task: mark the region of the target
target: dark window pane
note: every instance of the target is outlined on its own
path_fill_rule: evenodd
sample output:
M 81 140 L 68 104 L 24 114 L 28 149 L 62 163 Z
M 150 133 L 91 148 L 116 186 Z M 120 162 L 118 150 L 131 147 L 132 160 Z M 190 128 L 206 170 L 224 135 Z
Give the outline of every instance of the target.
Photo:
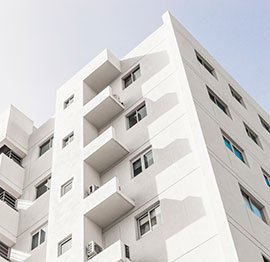
M 153 157 L 152 150 L 150 151 L 144 155 L 144 158 L 145 168 L 147 168 L 153 164 L 154 162 Z
M 233 151 L 230 143 L 225 137 L 224 138 L 223 136 L 224 142 L 227 147 L 228 148 L 232 151 Z
M 128 118 L 129 126 L 130 127 L 134 126 L 137 122 L 136 112 L 132 113 Z
M 148 213 L 147 215 L 140 219 L 139 220 L 139 226 L 140 232 L 140 236 L 142 236 L 149 231 L 150 231 L 150 226 L 148 217 Z
M 216 103 L 216 100 L 214 96 L 210 93 L 209 92 L 209 96 L 211 100 L 215 103 Z
M 40 157 L 42 155 L 50 149 L 50 140 L 48 141 L 41 146 L 40 149 Z
M 268 177 L 266 176 L 264 176 L 266 183 L 268 186 L 269 188 L 270 186 L 270 182 Z
M 244 160 L 242 152 L 235 147 L 233 147 L 234 152 L 237 157 L 242 161 L 244 162 Z
M 140 68 L 138 68 L 132 73 L 133 77 L 133 81 L 136 81 L 141 75 Z
M 136 160 L 135 162 L 133 162 L 132 166 L 133 164 L 133 173 L 134 177 L 141 173 L 142 171 L 141 159 Z
M 41 244 L 45 241 L 46 237 L 46 233 L 42 228 L 41 230 L 40 243 Z
M 216 103 L 219 108 L 225 113 L 227 114 L 226 108 L 220 101 L 216 100 Z
M 132 78 L 131 74 L 127 76 L 124 80 L 124 87 L 127 88 L 132 82 Z
M 146 110 L 146 106 L 144 104 L 142 107 L 137 110 L 138 115 L 138 119 L 139 121 L 144 118 L 147 114 Z
M 37 198 L 39 197 L 49 190 L 50 182 L 50 178 L 48 179 L 43 182 L 38 186 L 37 187 L 36 199 Z
M 250 202 L 252 209 L 252 210 L 254 213 L 255 214 L 261 219 L 263 220 L 263 217 L 261 209 L 254 203 L 252 202 L 254 201 L 250 201 Z
M 39 232 L 36 233 L 36 234 L 32 236 L 32 248 L 31 246 L 32 250 L 36 248 L 38 245 L 39 236 Z

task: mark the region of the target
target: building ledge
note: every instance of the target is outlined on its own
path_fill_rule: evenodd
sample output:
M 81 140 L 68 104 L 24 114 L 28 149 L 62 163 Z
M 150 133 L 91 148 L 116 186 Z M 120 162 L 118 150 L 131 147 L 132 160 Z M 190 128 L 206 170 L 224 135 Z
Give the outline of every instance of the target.
M 84 214 L 95 223 L 102 228 L 107 227 L 134 207 L 135 205 L 134 201 L 129 198 L 124 194 L 120 190 L 119 182 L 116 177 L 105 184 L 99 188 L 92 194 L 85 198 L 84 203 Z

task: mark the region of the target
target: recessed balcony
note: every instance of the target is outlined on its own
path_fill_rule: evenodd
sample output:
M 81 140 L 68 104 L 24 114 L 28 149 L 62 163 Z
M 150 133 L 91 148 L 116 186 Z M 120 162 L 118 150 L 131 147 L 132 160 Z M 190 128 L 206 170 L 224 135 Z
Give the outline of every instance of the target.
M 112 90 L 110 86 L 108 86 L 100 93 L 92 99 L 85 105 L 84 112 L 84 117 L 93 125 L 98 129 L 99 129 L 105 125 L 106 123 L 112 119 L 122 111 L 124 110 L 124 106 L 121 103 L 117 97 L 112 94 Z
M 85 83 L 97 93 L 101 92 L 104 88 L 108 86 L 112 80 L 113 80 L 121 73 L 120 66 L 120 62 L 110 51 L 106 49 L 100 54 L 92 60 L 90 64 L 87 67 L 89 74 L 84 80 Z
M 0 155 L 0 187 L 4 188 L 6 190 L 11 194 L 17 198 L 21 196 L 22 192 L 24 177 L 24 169 L 9 157 L 3 153 L 1 154 Z
M 87 261 L 96 262 L 109 262 L 107 261 L 114 262 L 130 262 L 130 256 L 129 247 L 119 240 L 93 257 Z
M 4 243 L 9 247 L 15 244 L 16 243 L 16 239 L 18 228 L 19 217 L 19 213 L 7 204 L 6 202 L 0 201 L 0 241 Z
M 84 161 L 93 167 L 97 172 L 101 173 L 107 169 L 126 155 L 129 151 L 116 137 L 114 128 L 110 127 L 91 142 L 84 148 Z
M 84 203 L 84 214 L 95 223 L 102 228 L 104 228 L 111 224 L 116 220 L 132 209 L 135 205 L 134 201 L 129 198 L 124 194 L 120 190 L 119 182 L 116 177 L 111 180 L 102 186 L 85 198 Z

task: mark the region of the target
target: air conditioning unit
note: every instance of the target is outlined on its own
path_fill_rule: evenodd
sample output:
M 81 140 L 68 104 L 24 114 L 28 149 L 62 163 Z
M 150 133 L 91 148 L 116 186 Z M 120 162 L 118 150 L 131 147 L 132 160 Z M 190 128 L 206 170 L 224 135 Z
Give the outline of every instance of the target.
M 97 242 L 92 241 L 88 243 L 87 248 L 87 260 L 89 260 L 101 252 L 102 252 L 103 248 L 96 243 Z
M 100 187 L 93 184 L 91 185 L 90 185 L 88 189 L 88 193 L 89 195 L 96 191 L 96 190 Z

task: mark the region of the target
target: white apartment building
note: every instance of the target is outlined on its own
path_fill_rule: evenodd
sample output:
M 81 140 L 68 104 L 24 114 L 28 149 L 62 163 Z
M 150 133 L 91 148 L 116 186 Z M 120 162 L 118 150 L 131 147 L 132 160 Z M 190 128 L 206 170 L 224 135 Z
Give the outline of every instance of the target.
M 163 24 L 152 34 L 123 58 L 118 60 L 109 50 L 103 51 L 57 91 L 56 114 L 39 128 L 35 128 L 32 121 L 12 106 L 0 115 L 0 262 L 12 261 L 39 262 L 236 262 L 270 262 L 270 117 L 192 36 L 168 12 L 162 16 Z

